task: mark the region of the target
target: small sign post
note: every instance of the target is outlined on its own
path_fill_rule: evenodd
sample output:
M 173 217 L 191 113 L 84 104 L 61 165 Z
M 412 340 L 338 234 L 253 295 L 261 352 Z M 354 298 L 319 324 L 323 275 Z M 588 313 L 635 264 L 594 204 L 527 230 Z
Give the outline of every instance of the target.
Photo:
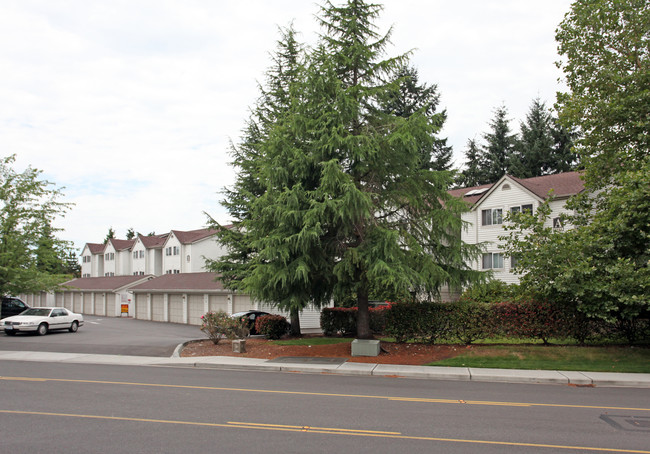
M 122 314 L 126 314 L 128 318 L 129 312 L 129 305 L 127 304 L 121 304 L 121 312 L 120 316 L 122 316 Z

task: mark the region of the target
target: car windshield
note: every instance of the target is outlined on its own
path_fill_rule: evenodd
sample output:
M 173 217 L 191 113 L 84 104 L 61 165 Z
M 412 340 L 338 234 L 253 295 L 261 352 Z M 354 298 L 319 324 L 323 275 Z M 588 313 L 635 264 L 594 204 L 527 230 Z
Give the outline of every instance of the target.
M 231 317 L 235 318 L 240 317 L 242 317 L 248 314 L 248 312 L 239 312 L 231 315 Z
M 51 309 L 39 308 L 32 308 L 24 311 L 19 315 L 23 316 L 49 316 Z

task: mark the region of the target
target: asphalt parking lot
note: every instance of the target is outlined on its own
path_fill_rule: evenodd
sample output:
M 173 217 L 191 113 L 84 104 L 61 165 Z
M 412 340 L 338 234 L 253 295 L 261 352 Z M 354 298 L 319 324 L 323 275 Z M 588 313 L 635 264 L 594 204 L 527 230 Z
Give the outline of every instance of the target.
M 85 324 L 75 334 L 67 331 L 56 331 L 43 336 L 26 333 L 20 333 L 14 336 L 8 336 L 0 331 L 0 350 L 7 351 L 42 351 L 47 352 L 99 354 L 170 357 L 178 345 L 189 340 L 205 338 L 198 326 L 137 320 L 130 318 L 123 318 L 101 317 L 90 315 L 84 315 Z

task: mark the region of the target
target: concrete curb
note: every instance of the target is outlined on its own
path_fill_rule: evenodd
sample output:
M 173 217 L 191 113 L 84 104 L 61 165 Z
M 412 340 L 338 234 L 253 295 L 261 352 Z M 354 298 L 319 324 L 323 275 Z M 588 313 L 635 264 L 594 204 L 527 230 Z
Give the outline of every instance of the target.
M 0 351 L 0 360 L 19 361 L 141 366 L 176 367 L 189 367 L 228 370 L 238 370 L 342 375 L 411 378 L 434 380 L 540 384 L 555 384 L 580 386 L 650 388 L 650 374 L 535 370 L 493 369 L 396 365 L 346 362 L 341 364 L 311 364 L 270 362 L 266 359 L 235 357 L 180 357 L 181 344 L 170 358 L 134 356 L 39 352 L 26 352 Z

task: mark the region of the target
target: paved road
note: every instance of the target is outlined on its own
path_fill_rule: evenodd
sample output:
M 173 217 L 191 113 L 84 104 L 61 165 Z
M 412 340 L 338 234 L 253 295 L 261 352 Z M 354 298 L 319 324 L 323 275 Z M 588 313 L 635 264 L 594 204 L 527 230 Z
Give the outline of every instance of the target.
M 8 336 L 0 333 L 0 350 L 17 351 L 37 351 L 71 353 L 90 353 L 103 354 L 170 357 L 177 345 L 186 341 L 205 337 L 197 326 L 154 322 L 123 318 L 100 317 L 89 315 L 84 315 L 85 323 L 75 334 L 64 331 L 52 332 L 45 336 L 38 336 L 30 334 L 19 334 L 15 336 Z
M 455 382 L 369 377 L 353 377 L 265 372 L 245 372 L 174 368 L 89 365 L 3 361 L 0 382 L 0 428 L 3 452 L 22 453 L 44 452 L 129 453 L 174 453 L 178 452 L 295 453 L 369 452 L 378 453 L 482 453 L 625 452 L 650 453 L 650 394 L 647 389 L 585 388 L 562 386 Z

